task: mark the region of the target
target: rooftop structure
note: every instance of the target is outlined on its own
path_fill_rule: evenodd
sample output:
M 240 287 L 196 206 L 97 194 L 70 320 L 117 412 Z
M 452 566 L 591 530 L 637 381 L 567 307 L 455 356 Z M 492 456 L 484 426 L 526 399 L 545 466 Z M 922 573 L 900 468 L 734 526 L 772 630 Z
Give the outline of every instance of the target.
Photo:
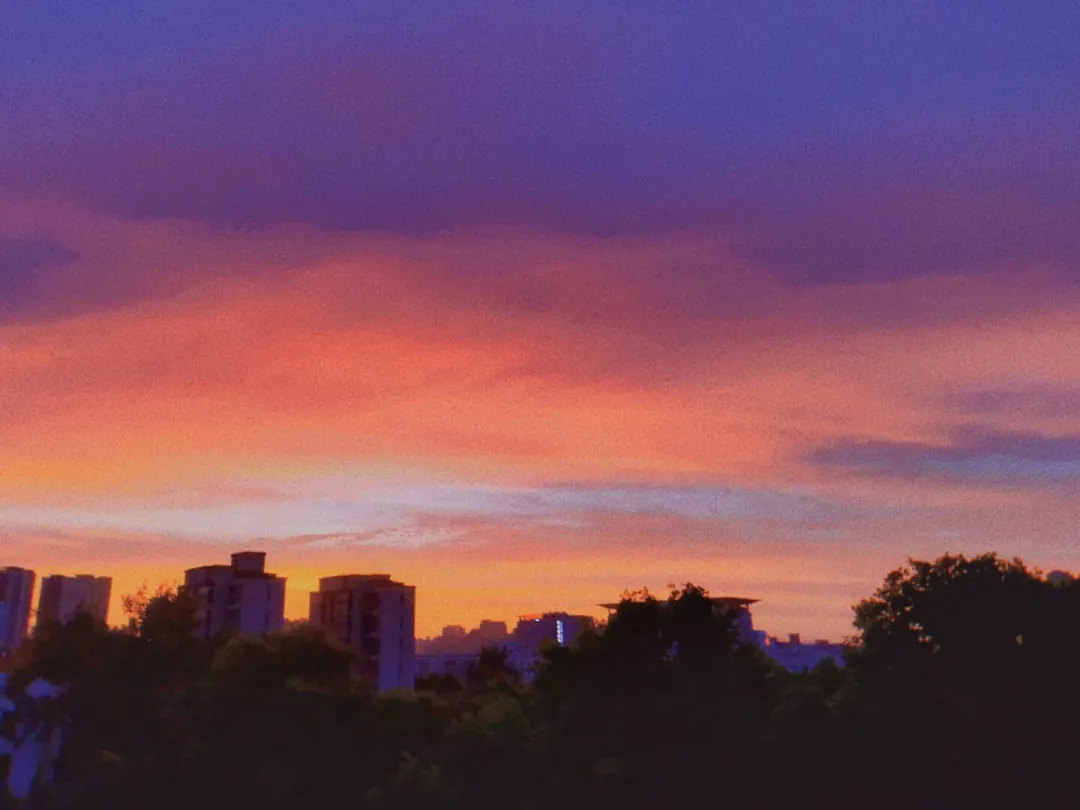
M 720 596 L 716 597 L 706 597 L 717 609 L 734 609 L 747 608 L 751 605 L 761 601 L 755 598 L 750 598 L 726 596 Z M 622 602 L 615 602 L 613 603 L 601 603 L 599 606 L 611 611 L 616 610 Z
M 754 629 L 750 605 L 757 603 L 759 599 L 730 596 L 718 596 L 716 597 L 707 597 L 713 608 L 714 615 L 723 615 L 733 617 L 740 640 L 745 643 L 752 643 L 761 644 L 764 638 L 762 633 Z M 613 612 L 618 608 L 620 603 L 603 603 L 599 606 Z

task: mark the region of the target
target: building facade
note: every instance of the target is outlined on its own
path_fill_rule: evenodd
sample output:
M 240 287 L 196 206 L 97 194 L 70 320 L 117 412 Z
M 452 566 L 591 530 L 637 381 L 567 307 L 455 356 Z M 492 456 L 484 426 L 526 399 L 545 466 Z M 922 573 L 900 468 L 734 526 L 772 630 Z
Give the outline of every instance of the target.
M 845 646 L 824 640 L 817 640 L 811 643 L 802 642 L 799 634 L 790 634 L 786 642 L 774 637 L 768 637 L 762 649 L 776 662 L 793 673 L 809 672 L 826 660 L 830 660 L 837 666 L 844 666 Z
M 416 674 L 415 606 L 415 587 L 393 581 L 388 574 L 346 575 L 320 578 L 318 591 L 310 594 L 309 623 L 326 628 L 337 639 L 356 653 L 356 672 L 381 691 L 400 689 L 413 690 Z
M 502 647 L 506 653 L 508 666 L 517 672 L 523 683 L 531 683 L 544 660 L 542 649 L 545 645 L 568 646 L 574 644 L 582 632 L 596 626 L 593 616 L 569 614 L 562 611 L 519 616 L 513 633 L 506 635 L 504 622 L 483 621 L 478 629 L 466 634 L 464 630 L 453 632 L 454 628 L 445 628 L 440 640 L 460 638 L 463 642 L 452 650 L 432 644 L 423 654 L 417 656 L 417 677 L 451 675 L 465 685 L 468 673 L 479 661 L 482 646 Z M 467 638 L 473 642 L 469 645 L 463 643 Z M 487 629 L 486 635 L 477 631 Z
M 185 591 L 196 600 L 197 634 L 204 638 L 212 638 L 225 632 L 260 633 L 284 629 L 284 614 L 286 579 L 265 571 L 265 552 L 245 551 L 231 555 L 231 563 L 198 567 L 185 571 Z
M 16 649 L 27 635 L 32 605 L 32 599 L 36 576 L 33 571 L 17 567 L 0 567 L 0 653 L 5 653 Z
M 452 676 L 458 680 L 463 687 L 467 683 L 470 671 L 479 663 L 481 654 L 477 652 L 471 653 L 442 653 L 420 654 L 416 657 L 416 678 L 435 676 Z M 507 665 L 516 672 L 524 684 L 531 683 L 544 659 L 541 653 L 527 649 L 504 646 Z
M 479 661 L 479 653 L 432 653 L 430 654 L 419 654 L 416 658 L 416 678 L 449 675 L 455 677 L 463 686 L 471 669 Z
M 73 576 L 56 575 L 46 576 L 42 581 L 38 605 L 37 624 L 56 623 L 67 624 L 77 615 L 85 613 L 103 623 L 107 621 L 112 582 L 111 578 L 82 574 Z
M 585 615 L 574 615 L 561 612 L 546 613 L 520 616 L 513 633 L 512 648 L 537 654 L 544 643 L 552 643 L 562 646 L 572 645 L 583 631 L 594 628 L 595 622 L 593 617 Z

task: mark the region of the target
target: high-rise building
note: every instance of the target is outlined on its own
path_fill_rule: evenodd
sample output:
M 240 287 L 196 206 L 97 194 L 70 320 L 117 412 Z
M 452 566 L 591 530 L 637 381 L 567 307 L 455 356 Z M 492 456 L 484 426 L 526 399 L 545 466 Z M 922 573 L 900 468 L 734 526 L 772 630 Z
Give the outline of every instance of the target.
M 246 551 L 231 554 L 231 564 L 209 565 L 185 571 L 185 591 L 196 600 L 197 632 L 201 637 L 210 638 L 227 631 L 243 633 L 259 633 L 283 629 L 286 579 L 265 571 L 265 552 Z
M 388 574 L 346 575 L 323 578 L 319 580 L 319 591 L 310 595 L 309 624 L 325 627 L 341 642 L 355 651 L 357 672 L 376 686 L 379 691 L 414 688 L 415 679 L 415 587 L 392 581 Z
M 36 577 L 33 571 L 17 567 L 0 567 L 0 653 L 16 649 L 27 634 L 32 603 L 32 598 Z
M 42 582 L 38 605 L 37 624 L 54 623 L 67 624 L 78 614 L 85 613 L 102 622 L 107 621 L 112 581 L 110 577 L 96 577 L 85 573 L 74 576 L 54 575 L 44 577 Z

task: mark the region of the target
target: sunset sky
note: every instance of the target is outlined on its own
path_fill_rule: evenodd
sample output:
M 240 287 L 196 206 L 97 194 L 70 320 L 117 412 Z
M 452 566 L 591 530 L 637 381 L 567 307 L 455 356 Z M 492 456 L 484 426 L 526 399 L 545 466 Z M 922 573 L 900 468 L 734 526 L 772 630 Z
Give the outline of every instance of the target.
M 289 577 L 288 615 L 302 616 L 318 576 L 381 571 L 418 586 L 418 632 L 550 609 L 593 613 L 625 589 L 692 580 L 715 593 L 754 597 L 759 628 L 838 640 L 851 632 L 851 606 L 909 555 L 995 550 L 1043 568 L 1080 568 L 1080 2 L 971 2 L 556 0 L 265 0 L 261 3 L 38 0 L 0 10 L 0 565 L 114 576 L 114 622 L 120 594 L 251 547 L 268 552 L 268 568 Z

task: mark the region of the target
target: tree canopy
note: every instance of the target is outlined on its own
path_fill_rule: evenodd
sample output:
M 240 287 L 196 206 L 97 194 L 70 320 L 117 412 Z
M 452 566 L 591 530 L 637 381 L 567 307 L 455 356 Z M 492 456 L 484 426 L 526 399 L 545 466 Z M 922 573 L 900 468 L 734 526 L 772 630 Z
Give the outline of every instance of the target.
M 195 636 L 192 604 L 173 588 L 143 589 L 125 600 L 128 625 L 112 631 L 89 617 L 37 629 L 11 677 L 19 683 L 39 675 L 71 685 L 60 701 L 70 728 L 54 791 L 35 796 L 35 808 L 235 807 L 302 808 L 329 804 L 377 808 L 649 808 L 696 804 L 734 808 L 786 807 L 808 803 L 840 808 L 938 806 L 959 796 L 1045 807 L 1063 798 L 1061 776 L 1079 754 L 1080 702 L 1075 687 L 1080 670 L 1080 584 L 1070 578 L 1050 580 L 1020 562 L 987 554 L 911 561 L 886 576 L 880 587 L 854 608 L 855 635 L 843 667 L 828 662 L 810 673 L 791 675 L 739 636 L 733 620 L 691 583 L 659 597 L 646 591 L 627 592 L 605 624 L 580 636 L 572 647 L 549 646 L 534 681 L 525 684 L 500 647 L 486 649 L 463 683 L 431 678 L 413 694 L 378 695 L 352 677 L 351 654 L 315 628 L 204 641 Z

